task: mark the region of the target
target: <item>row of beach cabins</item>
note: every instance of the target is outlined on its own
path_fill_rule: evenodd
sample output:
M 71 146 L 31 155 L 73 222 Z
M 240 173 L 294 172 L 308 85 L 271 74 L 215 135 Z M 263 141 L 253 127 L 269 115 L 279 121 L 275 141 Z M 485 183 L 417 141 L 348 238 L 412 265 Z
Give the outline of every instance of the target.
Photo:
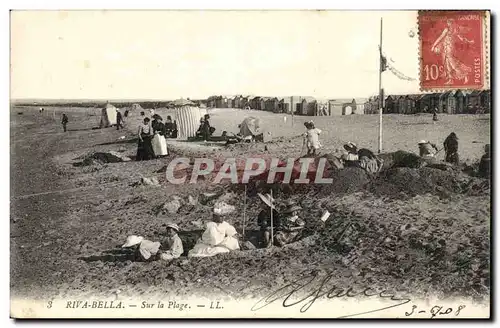
M 379 106 L 379 97 L 375 96 L 368 98 L 328 99 L 322 99 L 305 96 L 293 96 L 280 98 L 274 97 L 246 96 L 211 96 L 206 101 L 206 107 L 211 108 L 235 108 L 260 110 L 278 113 L 293 113 L 297 115 L 314 116 L 329 116 L 359 114 L 377 114 Z M 435 108 L 440 113 L 456 114 L 477 113 L 489 113 L 491 106 L 491 94 L 490 90 L 479 91 L 457 90 L 448 92 L 405 95 L 391 95 L 384 97 L 383 113 L 406 114 L 413 114 L 433 111 Z

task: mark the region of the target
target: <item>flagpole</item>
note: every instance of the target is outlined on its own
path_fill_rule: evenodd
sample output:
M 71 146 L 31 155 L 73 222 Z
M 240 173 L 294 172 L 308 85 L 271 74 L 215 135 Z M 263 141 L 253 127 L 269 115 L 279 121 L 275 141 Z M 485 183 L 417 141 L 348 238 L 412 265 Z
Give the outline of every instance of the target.
M 246 241 L 245 240 L 245 236 L 246 218 L 246 213 L 247 203 L 246 205 L 247 197 L 247 184 L 245 184 L 244 189 L 244 203 L 243 216 L 243 220 L 242 237 L 242 242 Z
M 270 199 L 271 203 L 270 219 L 270 223 L 271 227 L 270 232 L 271 236 L 270 237 L 271 241 L 271 245 L 274 246 L 274 217 L 273 219 L 274 204 L 273 199 L 274 201 L 273 195 L 273 191 L 271 188 L 270 192 L 271 200 Z
M 383 21 L 381 17 L 380 24 L 380 34 L 379 55 L 380 64 L 379 67 L 379 151 L 377 152 L 381 153 L 382 151 L 382 126 L 383 102 L 382 81 L 382 75 L 383 65 L 386 65 L 383 63 L 382 46 L 382 37 Z

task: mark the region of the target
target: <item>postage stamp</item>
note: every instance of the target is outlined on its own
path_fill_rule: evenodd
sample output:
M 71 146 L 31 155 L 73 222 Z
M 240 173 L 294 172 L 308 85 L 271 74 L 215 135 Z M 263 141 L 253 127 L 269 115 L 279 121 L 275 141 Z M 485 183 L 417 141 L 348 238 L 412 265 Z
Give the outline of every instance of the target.
M 486 77 L 484 30 L 485 11 L 419 11 L 418 19 L 420 40 L 420 84 L 422 90 L 443 89 L 483 89 Z
M 368 318 L 447 319 L 482 318 L 490 317 L 491 273 L 491 93 L 483 81 L 488 72 L 482 14 L 475 12 L 424 12 L 412 11 L 216 11 L 114 10 L 64 11 L 12 10 L 11 19 L 10 185 L 10 236 L 10 287 L 10 313 L 13 318 Z M 422 84 L 426 89 L 461 88 L 427 93 L 420 90 L 417 27 L 419 19 L 422 42 Z

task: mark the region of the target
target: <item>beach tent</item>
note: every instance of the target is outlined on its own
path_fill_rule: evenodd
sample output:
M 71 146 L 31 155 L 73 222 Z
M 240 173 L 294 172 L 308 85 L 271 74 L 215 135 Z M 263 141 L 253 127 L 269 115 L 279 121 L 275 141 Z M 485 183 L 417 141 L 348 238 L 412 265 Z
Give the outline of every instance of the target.
M 171 102 L 169 107 L 173 108 L 175 112 L 175 119 L 177 124 L 178 134 L 178 139 L 186 139 L 195 136 L 200 124 L 200 120 L 207 112 L 206 108 L 200 108 L 194 103 L 188 100 L 182 99 Z
M 116 125 L 117 112 L 117 108 L 111 104 L 107 103 L 101 111 L 101 115 L 100 128 L 107 127 L 114 125 Z
M 253 117 L 246 117 L 240 125 L 240 135 L 243 137 L 252 136 L 256 136 L 262 133 L 262 131 L 260 131 L 260 119 Z

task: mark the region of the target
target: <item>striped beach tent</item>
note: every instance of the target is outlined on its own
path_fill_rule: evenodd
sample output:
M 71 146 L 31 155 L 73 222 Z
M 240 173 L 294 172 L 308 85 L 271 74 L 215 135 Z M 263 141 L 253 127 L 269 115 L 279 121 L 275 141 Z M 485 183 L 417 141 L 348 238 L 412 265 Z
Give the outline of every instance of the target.
M 200 120 L 207 112 L 206 108 L 200 108 L 194 103 L 188 100 L 183 99 L 179 99 L 172 102 L 169 107 L 174 108 L 178 132 L 178 139 L 187 139 L 195 136 L 200 124 Z

